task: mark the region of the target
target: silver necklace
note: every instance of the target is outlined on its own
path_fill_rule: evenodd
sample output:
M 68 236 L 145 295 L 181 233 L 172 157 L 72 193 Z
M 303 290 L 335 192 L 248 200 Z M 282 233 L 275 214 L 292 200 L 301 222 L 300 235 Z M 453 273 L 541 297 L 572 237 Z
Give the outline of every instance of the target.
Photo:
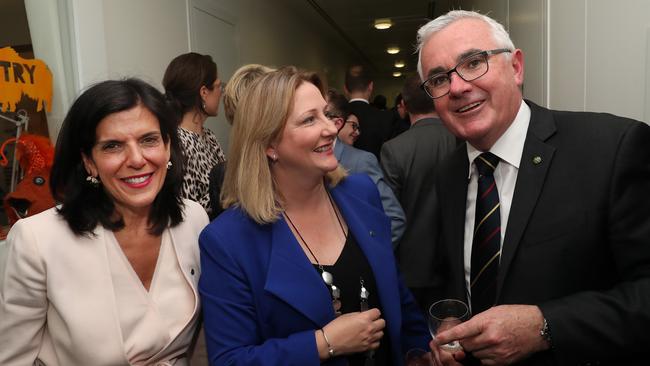
M 332 296 L 332 305 L 336 316 L 341 315 L 340 308 L 341 310 L 341 303 L 340 299 L 341 293 L 339 288 L 334 283 L 334 277 L 330 272 L 326 271 L 297 228 L 285 210 L 284 214 L 290 224 L 315 261 L 321 273 L 321 276 L 325 284 L 330 287 Z M 333 204 L 330 194 L 326 191 L 329 201 L 344 235 L 347 241 L 347 236 L 341 220 Z

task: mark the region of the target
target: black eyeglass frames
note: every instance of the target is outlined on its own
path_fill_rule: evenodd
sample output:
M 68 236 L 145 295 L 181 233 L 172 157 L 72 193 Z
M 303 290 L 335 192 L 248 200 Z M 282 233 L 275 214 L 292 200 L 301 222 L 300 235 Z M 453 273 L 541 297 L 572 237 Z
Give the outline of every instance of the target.
M 489 69 L 488 56 L 495 55 L 507 52 L 513 52 L 509 49 L 501 48 L 497 49 L 476 52 L 464 58 L 453 68 L 445 72 L 436 73 L 424 81 L 421 85 L 423 89 L 431 98 L 436 99 L 444 96 L 449 93 L 452 73 L 456 72 L 458 76 L 467 82 L 475 80 L 486 74 Z

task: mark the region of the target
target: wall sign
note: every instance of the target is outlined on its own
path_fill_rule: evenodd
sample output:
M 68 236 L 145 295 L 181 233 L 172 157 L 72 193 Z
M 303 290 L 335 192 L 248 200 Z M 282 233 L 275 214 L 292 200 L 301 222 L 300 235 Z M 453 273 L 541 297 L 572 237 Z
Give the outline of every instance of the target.
M 51 111 L 52 87 L 52 75 L 48 67 L 43 61 L 36 59 L 24 59 L 14 50 L 10 47 L 0 48 L 0 111 L 5 112 L 14 112 L 23 94 L 37 101 L 37 111 L 41 111 L 45 105 L 48 112 Z

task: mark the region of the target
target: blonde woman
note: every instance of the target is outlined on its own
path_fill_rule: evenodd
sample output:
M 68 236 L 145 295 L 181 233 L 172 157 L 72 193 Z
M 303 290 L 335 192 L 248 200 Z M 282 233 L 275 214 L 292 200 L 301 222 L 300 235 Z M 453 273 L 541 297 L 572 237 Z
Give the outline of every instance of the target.
M 224 114 L 228 123 L 232 126 L 234 118 L 238 103 L 246 90 L 257 80 L 265 74 L 274 70 L 263 65 L 255 64 L 249 64 L 241 67 L 234 73 L 224 88 L 223 102 L 224 106 Z M 214 166 L 209 175 L 209 185 L 210 205 L 212 209 L 211 218 L 218 216 L 223 210 L 220 201 L 220 193 L 225 173 L 226 163 L 227 162 L 223 161 Z
M 311 74 L 303 74 L 291 66 L 264 75 L 249 90 L 240 102 L 233 127 L 229 163 L 221 196 L 225 211 L 202 232 L 200 242 L 203 274 L 199 285 L 202 296 L 208 352 L 212 364 L 316 365 L 323 363 L 334 365 L 363 365 L 369 357 L 377 365 L 402 365 L 404 352 L 411 348 L 426 348 L 430 338 L 425 323 L 410 294 L 399 279 L 391 244 L 389 220 L 382 211 L 379 195 L 373 182 L 365 175 L 347 176 L 334 157 L 333 146 L 337 131 L 333 123 L 325 115 L 326 103 Z

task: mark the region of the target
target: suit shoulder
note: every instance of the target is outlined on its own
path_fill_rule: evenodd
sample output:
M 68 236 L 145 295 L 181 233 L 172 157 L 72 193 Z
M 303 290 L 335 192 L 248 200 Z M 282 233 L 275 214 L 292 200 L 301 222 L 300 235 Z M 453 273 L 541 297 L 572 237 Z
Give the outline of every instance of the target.
M 185 206 L 184 215 L 185 218 L 188 219 L 205 216 L 207 219 L 207 214 L 202 206 L 198 202 L 188 199 L 183 199 L 183 205 Z

